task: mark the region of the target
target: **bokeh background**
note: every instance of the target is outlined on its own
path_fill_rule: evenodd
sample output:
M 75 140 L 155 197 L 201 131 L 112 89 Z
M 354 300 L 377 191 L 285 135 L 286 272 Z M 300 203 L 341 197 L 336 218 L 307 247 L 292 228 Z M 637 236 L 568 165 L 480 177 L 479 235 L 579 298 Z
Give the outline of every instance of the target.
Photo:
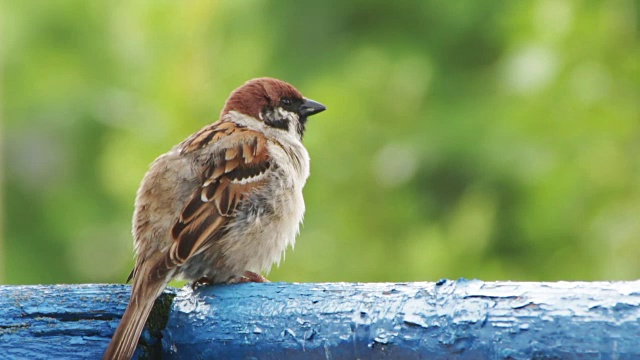
M 130 224 L 132 205 L 139 182 L 151 160 L 207 123 L 215 121 L 229 92 L 250 78 L 269 75 L 291 82 L 309 97 L 324 103 L 329 111 L 311 119 L 304 141 L 312 157 L 312 175 L 305 189 L 308 213 L 295 249 L 269 276 L 280 281 L 411 281 L 461 277 L 516 280 L 569 280 L 636 279 L 640 275 L 640 5 L 634 0 L 437 1 L 184 1 L 4 1 L 0 13 L 3 221 L 0 283 L 9 284 L 99 282 L 123 282 L 133 264 Z

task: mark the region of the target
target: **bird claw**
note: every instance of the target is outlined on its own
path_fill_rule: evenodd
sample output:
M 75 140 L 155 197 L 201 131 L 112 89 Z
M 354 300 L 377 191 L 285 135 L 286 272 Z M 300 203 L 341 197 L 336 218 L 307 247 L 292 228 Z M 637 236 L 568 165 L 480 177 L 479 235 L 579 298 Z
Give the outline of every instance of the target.
M 269 283 L 270 281 L 266 278 L 260 274 L 253 272 L 249 271 L 245 271 L 245 272 L 242 277 L 248 279 L 247 283 L 248 282 L 265 283 Z
M 263 276 L 254 272 L 249 271 L 245 271 L 242 276 L 232 278 L 232 279 L 227 282 L 228 284 L 247 283 L 251 282 L 258 283 L 269 283 L 270 281 Z

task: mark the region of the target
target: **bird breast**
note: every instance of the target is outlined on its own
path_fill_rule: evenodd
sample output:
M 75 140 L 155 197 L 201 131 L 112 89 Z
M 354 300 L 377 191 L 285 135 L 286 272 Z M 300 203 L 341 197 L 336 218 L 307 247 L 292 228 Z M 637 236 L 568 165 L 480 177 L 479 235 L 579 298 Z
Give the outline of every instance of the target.
M 272 166 L 264 175 L 267 179 L 266 185 L 251 194 L 240 208 L 236 219 L 229 225 L 227 234 L 221 244 L 226 264 L 232 267 L 231 273 L 241 273 L 247 270 L 257 272 L 268 271 L 274 263 L 279 264 L 284 252 L 289 245 L 293 246 L 304 215 L 305 207 L 302 191 L 304 185 L 309 174 L 309 157 L 302 144 L 284 144 L 274 141 L 269 141 L 269 150 Z

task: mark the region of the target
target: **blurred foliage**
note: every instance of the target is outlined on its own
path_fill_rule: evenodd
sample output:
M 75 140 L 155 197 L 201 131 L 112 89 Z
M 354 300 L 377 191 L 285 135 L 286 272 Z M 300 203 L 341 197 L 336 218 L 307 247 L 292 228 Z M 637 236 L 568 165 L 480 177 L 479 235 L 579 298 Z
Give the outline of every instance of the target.
M 307 214 L 295 251 L 288 251 L 286 261 L 269 275 L 275 281 L 409 281 L 459 277 L 515 280 L 632 279 L 640 276 L 640 6 L 633 0 L 590 1 L 564 0 L 452 2 L 442 1 L 332 1 L 4 1 L 0 12 L 1 27 L 4 191 L 3 283 L 123 282 L 133 263 L 130 226 L 134 193 L 150 161 L 208 122 L 215 121 L 229 92 L 250 78 L 269 75 L 291 82 L 309 97 L 324 103 L 329 111 L 311 119 L 304 141 L 312 157 L 312 175 L 305 189 Z

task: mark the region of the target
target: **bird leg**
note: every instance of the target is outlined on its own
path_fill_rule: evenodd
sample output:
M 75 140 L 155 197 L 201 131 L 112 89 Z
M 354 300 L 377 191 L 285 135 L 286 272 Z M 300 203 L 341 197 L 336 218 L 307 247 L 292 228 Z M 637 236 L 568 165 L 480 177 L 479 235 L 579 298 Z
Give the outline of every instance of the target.
M 245 271 L 242 278 L 248 280 L 244 282 L 268 283 L 271 282 L 263 276 L 257 273 L 249 271 Z

